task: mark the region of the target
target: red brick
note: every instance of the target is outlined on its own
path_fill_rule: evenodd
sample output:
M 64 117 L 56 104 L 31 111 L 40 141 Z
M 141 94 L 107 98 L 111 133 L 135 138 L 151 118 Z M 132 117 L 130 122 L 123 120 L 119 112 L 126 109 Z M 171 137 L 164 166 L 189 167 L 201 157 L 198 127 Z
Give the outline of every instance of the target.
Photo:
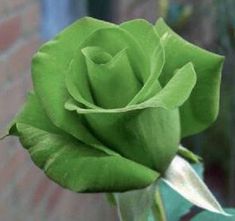
M 23 30 L 24 34 L 26 34 L 32 31 L 38 30 L 37 29 L 39 25 L 40 19 L 40 8 L 38 3 L 36 2 L 35 1 L 33 5 L 32 3 L 29 7 L 27 7 L 22 15 L 22 22 Z
M 56 186 L 52 193 L 50 195 L 48 199 L 47 214 L 53 214 L 55 209 L 56 209 L 56 207 L 61 199 L 63 198 L 64 191 L 60 186 Z
M 10 79 L 13 80 L 18 79 L 19 75 L 20 77 L 22 73 L 24 73 L 30 69 L 32 57 L 33 55 L 36 51 L 39 45 L 39 41 L 38 37 L 32 37 L 30 38 L 19 46 L 15 51 L 13 51 L 9 58 L 8 65 L 8 69 L 10 76 L 11 74 Z
M 13 45 L 13 44 L 19 37 L 21 33 L 21 25 L 20 18 L 19 16 L 15 16 L 1 22 L 0 25 L 0 51 L 4 50 L 8 48 Z
M 40 203 L 47 193 L 49 189 L 51 181 L 50 181 L 46 176 L 41 179 L 41 180 L 38 184 L 34 192 L 32 199 L 34 206 L 37 207 Z
M 9 182 L 10 184 L 10 182 L 12 178 L 18 171 L 19 166 L 23 164 L 26 156 L 23 151 L 20 151 L 20 149 L 17 149 L 14 154 L 9 161 L 5 166 L 0 172 L 1 176 L 5 178 L 3 179 L 1 179 L 0 182 L 0 191 L 3 191 L 6 187 Z
M 26 150 L 25 153 L 27 156 L 27 158 L 25 163 L 27 167 L 27 168 L 26 172 L 22 175 L 22 178 L 17 181 L 16 184 L 17 187 L 20 191 L 22 193 L 26 192 L 29 193 L 28 189 L 32 189 L 32 185 L 34 187 L 32 191 L 30 191 L 30 201 L 32 201 L 34 192 L 35 192 L 35 186 L 41 181 L 42 177 L 45 178 L 45 176 L 41 171 L 41 170 L 34 165 L 27 152 Z M 23 149 L 20 150 L 23 151 Z M 32 204 L 32 202 L 29 203 Z M 27 188 L 25 188 L 26 186 Z
M 0 172 L 3 169 L 9 160 L 10 156 L 12 156 L 13 155 L 18 144 L 18 139 L 6 137 L 5 139 L 0 141 Z M 4 131 L 6 130 L 4 127 Z M 0 131 L 3 132 L 3 130 Z
M 0 114 L 0 129 L 3 129 L 12 119 L 22 106 L 25 100 L 25 97 L 27 89 L 24 84 L 26 77 L 30 77 L 29 76 L 25 76 L 20 80 L 16 82 L 10 87 L 3 91 L 0 91 L 0 105 L 1 109 Z
M 26 74 L 27 76 L 25 79 L 24 84 L 24 88 L 27 88 L 27 90 L 31 90 L 33 87 L 31 75 L 30 69 Z
M 3 88 L 5 83 L 6 83 L 7 79 L 7 69 L 6 62 L 5 60 L 0 58 L 0 90 Z

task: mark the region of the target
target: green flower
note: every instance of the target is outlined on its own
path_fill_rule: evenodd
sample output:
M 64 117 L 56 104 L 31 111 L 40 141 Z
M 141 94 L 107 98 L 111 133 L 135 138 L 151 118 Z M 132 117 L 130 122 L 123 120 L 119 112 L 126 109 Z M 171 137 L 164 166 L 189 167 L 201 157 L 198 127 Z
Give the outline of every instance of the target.
M 82 18 L 66 29 L 54 39 L 43 45 L 34 57 L 32 62 L 33 90 L 29 95 L 27 101 L 19 115 L 15 118 L 8 134 L 19 136 L 21 143 L 29 152 L 35 164 L 39 167 L 53 180 L 62 186 L 78 192 L 114 192 L 142 188 L 151 184 L 162 175 L 178 151 L 181 138 L 201 131 L 208 127 L 216 118 L 218 110 L 220 79 L 223 57 L 208 52 L 188 43 L 171 31 L 161 18 L 154 27 L 145 20 L 133 20 L 117 25 L 90 18 Z

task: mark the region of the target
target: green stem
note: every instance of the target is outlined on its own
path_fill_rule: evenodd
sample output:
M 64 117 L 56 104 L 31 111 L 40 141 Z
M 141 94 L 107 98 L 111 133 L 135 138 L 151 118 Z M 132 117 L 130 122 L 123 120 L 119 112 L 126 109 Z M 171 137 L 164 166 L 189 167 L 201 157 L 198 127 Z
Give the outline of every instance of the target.
M 105 194 L 106 196 L 107 201 L 111 206 L 116 207 L 117 205 L 117 203 L 115 198 L 114 193 L 107 193 Z
M 165 210 L 161 195 L 159 185 L 158 185 L 156 189 L 155 198 L 155 204 L 153 210 L 154 215 L 157 221 L 167 221 L 166 213 Z

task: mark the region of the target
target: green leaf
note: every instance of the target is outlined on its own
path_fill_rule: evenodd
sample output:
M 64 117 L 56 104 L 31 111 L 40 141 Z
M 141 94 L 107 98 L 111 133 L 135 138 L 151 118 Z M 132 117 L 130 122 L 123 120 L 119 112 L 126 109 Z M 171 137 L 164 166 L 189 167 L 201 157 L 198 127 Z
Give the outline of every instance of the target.
M 161 181 L 160 184 L 160 191 L 162 198 L 166 214 L 167 217 L 167 221 L 178 221 L 184 215 L 188 213 L 193 204 L 188 201 L 179 194 L 174 190 L 167 185 L 164 181 Z M 203 174 L 203 168 L 202 164 L 194 164 L 193 167 L 199 176 L 202 178 Z
M 188 201 L 179 194 L 169 186 L 163 181 L 160 178 L 159 182 L 160 194 L 161 194 L 162 202 L 165 214 L 167 221 L 179 221 L 182 216 L 183 216 L 189 212 L 191 207 L 194 205 Z M 198 175 L 202 178 L 203 178 L 203 166 L 201 163 L 197 163 L 192 165 Z M 153 214 L 152 212 L 148 218 L 148 221 L 159 221 L 157 217 L 154 216 L 155 211 Z M 155 210 L 155 204 L 152 209 Z
M 233 208 L 228 208 L 224 210 L 226 211 L 226 213 L 233 215 L 231 216 L 227 216 L 227 217 L 222 215 L 213 213 L 206 211 L 200 213 L 190 220 L 193 221 L 234 221 L 235 219 L 235 209 Z
M 180 109 L 181 120 L 182 136 L 183 137 L 200 132 L 209 126 L 217 117 L 219 105 L 219 96 L 221 72 L 224 59 L 223 57 L 206 51 L 187 42 L 171 30 L 165 23 L 163 19 L 159 19 L 155 26 L 158 33 L 161 37 L 162 43 L 164 46 L 166 61 L 163 71 L 160 78 L 160 82 L 164 85 L 168 82 L 175 70 L 188 62 L 192 62 L 195 68 L 197 75 L 197 83 L 190 97 L 184 105 Z
M 228 215 L 224 211 L 220 205 L 201 178 L 197 175 L 188 162 L 182 158 L 177 155 L 172 161 L 170 165 L 167 169 L 164 175 L 163 180 L 173 189 L 180 194 L 186 199 L 197 206 L 207 210 L 225 215 Z
M 124 191 L 132 189 L 136 189 L 146 187 L 156 180 L 159 175 L 154 171 L 141 165 L 120 156 L 111 156 L 77 141 L 70 137 L 66 137 L 41 130 L 26 124 L 18 123 L 16 125 L 22 145 L 28 150 L 35 164 L 42 168 L 47 175 L 53 180 L 64 187 L 77 192 L 105 192 Z
M 110 206 L 116 207 L 117 206 L 115 198 L 114 193 L 107 193 L 105 194 L 106 196 L 107 202 L 108 202 Z
M 155 185 L 151 185 L 151 186 L 141 190 L 130 191 L 125 193 L 116 193 L 115 196 L 116 201 L 118 208 L 118 212 L 120 221 L 147 221 L 150 213 L 151 213 L 151 208 L 153 204 L 154 200 Z

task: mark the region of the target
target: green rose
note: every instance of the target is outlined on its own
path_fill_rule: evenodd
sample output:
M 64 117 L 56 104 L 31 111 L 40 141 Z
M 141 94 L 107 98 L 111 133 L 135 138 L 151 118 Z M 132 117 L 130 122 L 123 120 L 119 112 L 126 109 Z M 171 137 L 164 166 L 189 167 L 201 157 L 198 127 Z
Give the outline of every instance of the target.
M 62 186 L 78 192 L 114 192 L 142 188 L 151 184 L 162 175 L 178 151 L 181 138 L 190 135 L 197 133 L 208 127 L 216 118 L 218 111 L 220 76 L 224 58 L 201 49 L 185 41 L 178 36 L 160 19 L 154 27 L 145 20 L 133 20 L 117 25 L 90 18 L 83 18 L 66 29 L 55 38 L 42 46 L 38 53 L 34 56 L 32 64 L 32 71 L 34 91 L 29 94 L 27 102 L 9 130 L 9 134 L 19 136 L 21 143 L 29 152 L 34 162 L 53 180 Z

